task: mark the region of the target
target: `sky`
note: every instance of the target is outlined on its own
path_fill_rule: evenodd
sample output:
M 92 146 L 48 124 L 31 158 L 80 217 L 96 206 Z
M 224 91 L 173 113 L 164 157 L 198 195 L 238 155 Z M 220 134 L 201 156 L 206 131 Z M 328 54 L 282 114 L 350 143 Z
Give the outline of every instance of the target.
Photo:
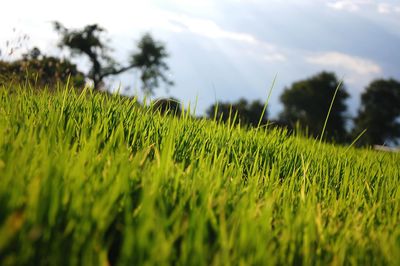
M 128 54 L 135 50 L 135 44 L 142 34 L 149 31 L 154 38 L 165 43 L 170 56 L 167 61 L 170 67 L 169 75 L 176 85 L 168 89 L 161 86 L 154 97 L 174 96 L 186 104 L 197 105 L 197 114 L 203 114 L 206 108 L 217 101 L 235 101 L 241 98 L 265 101 L 272 83 L 276 79 L 268 109 L 271 117 L 277 117 L 282 108 L 279 98 L 284 89 L 296 81 L 311 77 L 321 71 L 333 71 L 342 79 L 351 97 L 348 101 L 349 115 L 355 115 L 358 108 L 360 94 L 371 81 L 378 78 L 400 78 L 400 0 L 203 0 L 199 1 L 177 0 L 128 0 L 98 1 L 13 0 L 1 4 L 3 13 L 0 17 L 0 46 L 2 59 L 11 60 L 27 49 L 38 46 L 44 53 L 59 56 L 65 55 L 57 47 L 58 35 L 53 31 L 51 22 L 57 20 L 69 28 L 80 28 L 89 24 L 97 23 L 106 29 L 110 47 L 114 48 L 113 54 L 120 64 L 127 63 Z M 139 93 L 138 74 L 133 71 L 114 78 L 110 83 L 111 89 L 131 87 L 130 93 Z M 18 38 L 26 34 L 30 38 L 22 41 L 22 49 L 8 56 L 9 48 L 21 42 Z M 79 59 L 77 63 L 81 69 L 87 69 L 89 63 Z

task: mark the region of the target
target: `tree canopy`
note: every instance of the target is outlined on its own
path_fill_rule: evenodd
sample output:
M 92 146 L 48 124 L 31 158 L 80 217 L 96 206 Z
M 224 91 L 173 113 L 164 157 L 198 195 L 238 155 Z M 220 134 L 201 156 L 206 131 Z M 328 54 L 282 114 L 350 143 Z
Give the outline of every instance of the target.
M 161 113 L 162 114 L 169 114 L 175 116 L 180 116 L 182 112 L 180 101 L 172 97 L 170 98 L 162 98 L 155 100 L 153 107 L 152 105 L 153 109 L 154 110 Z
M 142 83 L 142 88 L 145 93 L 152 94 L 155 88 L 158 88 L 160 79 L 168 85 L 174 84 L 167 77 L 165 73 L 169 68 L 165 60 L 168 56 L 166 49 L 164 44 L 154 40 L 150 34 L 143 35 L 137 45 L 137 52 L 132 52 L 130 56 L 130 60 L 129 64 L 123 66 L 115 61 L 111 55 L 112 49 L 107 45 L 107 41 L 104 36 L 105 29 L 96 24 L 88 25 L 80 29 L 68 29 L 58 22 L 54 22 L 54 29 L 58 32 L 61 37 L 59 43 L 60 48 L 68 48 L 73 56 L 80 56 L 85 55 L 90 60 L 91 66 L 90 70 L 86 75 L 93 83 L 95 89 L 101 89 L 104 85 L 104 78 L 114 75 L 117 75 L 134 68 L 139 70 Z
M 19 83 L 27 81 L 37 87 L 43 88 L 44 87 L 53 88 L 58 83 L 66 83 L 70 78 L 70 84 L 78 88 L 84 86 L 85 80 L 84 74 L 77 70 L 77 66 L 66 59 L 60 59 L 55 57 L 43 55 L 39 49 L 35 47 L 27 53 L 20 59 L 9 62 L 7 61 L 0 61 L 0 85 L 2 84 Z
M 377 144 L 381 145 L 388 142 L 399 143 L 400 133 L 400 82 L 393 79 L 383 80 L 385 79 L 379 79 L 370 83 L 361 96 L 361 105 L 357 116 L 354 121 L 355 127 L 353 132 L 354 136 L 366 129 L 366 131 L 360 139 L 358 144 L 365 145 L 372 145 Z
M 142 90 L 147 94 L 154 94 L 154 89 L 158 87 L 161 80 L 168 85 L 173 85 L 173 82 L 166 76 L 165 72 L 170 69 L 165 61 L 165 59 L 169 56 L 163 43 L 154 40 L 150 34 L 145 34 L 138 43 L 138 47 L 139 51 L 131 56 L 131 65 L 140 70 L 140 76 L 142 83 Z
M 327 115 L 336 90 L 340 84 L 335 74 L 330 72 L 323 72 L 304 80 L 293 83 L 291 87 L 285 89 L 281 97 L 281 102 L 283 103 L 284 109 L 280 116 L 282 121 L 293 126 L 297 123 L 303 128 L 308 130 L 308 133 L 314 136 L 320 136 L 322 132 Z M 346 120 L 345 115 L 347 108 L 345 101 L 349 96 L 344 85 L 342 84 L 333 103 L 326 129 L 326 135 L 329 141 L 333 139 L 338 142 L 342 142 L 346 140 L 346 131 L 345 124 Z
M 261 125 L 266 124 L 268 120 L 267 117 L 267 111 L 266 109 L 263 116 L 264 105 L 261 101 L 257 100 L 250 102 L 243 98 L 236 101 L 238 102 L 230 103 L 226 102 L 218 103 L 218 107 L 215 103 L 207 109 L 206 113 L 209 118 L 214 118 L 215 114 L 217 115 L 217 119 L 221 119 L 221 121 L 226 122 L 230 119 L 230 122 L 233 122 L 233 117 L 237 114 L 236 120 L 234 121 L 237 125 L 239 123 L 255 127 L 257 126 L 262 116 Z
M 102 35 L 105 30 L 97 24 L 88 25 L 81 29 L 68 29 L 58 22 L 54 22 L 54 28 L 61 36 L 59 43 L 59 48 L 66 48 L 70 49 L 72 56 L 77 56 L 86 55 L 90 61 L 91 67 L 86 76 L 93 81 L 94 87 L 95 89 L 99 89 L 104 85 L 103 81 L 105 77 L 121 73 L 133 67 L 134 66 L 121 67 L 116 63 L 110 54 L 111 48 L 106 45 L 106 41 Z

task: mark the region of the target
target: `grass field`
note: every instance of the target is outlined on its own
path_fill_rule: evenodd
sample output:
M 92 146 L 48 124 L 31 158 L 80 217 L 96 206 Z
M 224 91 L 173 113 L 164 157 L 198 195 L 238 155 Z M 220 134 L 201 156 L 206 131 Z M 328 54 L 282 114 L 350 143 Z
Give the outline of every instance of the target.
M 288 136 L 285 131 L 274 129 L 245 129 L 211 121 L 194 119 L 186 111 L 180 119 L 154 113 L 136 104 L 134 100 L 115 96 L 76 92 L 70 89 L 53 93 L 1 87 L 0 92 L 0 265 L 298 265 L 400 265 L 400 154 L 388 153 L 329 145 L 295 136 Z

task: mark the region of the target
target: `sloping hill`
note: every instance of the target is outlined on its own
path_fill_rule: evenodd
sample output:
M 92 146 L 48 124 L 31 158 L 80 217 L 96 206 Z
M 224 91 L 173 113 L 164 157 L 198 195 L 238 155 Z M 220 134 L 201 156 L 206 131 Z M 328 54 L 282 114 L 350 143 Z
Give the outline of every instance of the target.
M 288 135 L 283 131 L 275 129 L 248 130 L 205 120 L 195 120 L 185 111 L 179 119 L 152 112 L 137 105 L 134 100 L 84 92 L 76 93 L 72 88 L 54 93 L 2 87 L 0 91 L 0 265 L 169 265 L 224 265 L 355 264 L 396 265 L 400 260 L 400 154 L 355 149 L 325 144 Z

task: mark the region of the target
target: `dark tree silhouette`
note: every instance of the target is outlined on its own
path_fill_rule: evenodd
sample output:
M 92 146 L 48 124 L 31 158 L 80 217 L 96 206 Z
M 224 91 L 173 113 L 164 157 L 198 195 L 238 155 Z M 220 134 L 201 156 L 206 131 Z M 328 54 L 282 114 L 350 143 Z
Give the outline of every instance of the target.
M 53 89 L 57 83 L 66 84 L 69 78 L 69 83 L 77 88 L 83 87 L 85 83 L 85 78 L 83 74 L 77 70 L 77 66 L 65 59 L 61 59 L 49 56 L 43 55 L 38 48 L 34 48 L 26 54 L 24 54 L 22 58 L 11 62 L 0 61 L 0 84 L 9 84 L 15 82 L 16 84 L 20 84 L 26 81 L 34 85 L 35 88 L 42 88 L 46 86 L 51 89 Z
M 82 29 L 78 30 L 72 30 L 68 29 L 58 22 L 54 22 L 54 30 L 61 35 L 61 39 L 59 42 L 59 47 L 62 48 L 66 47 L 70 49 L 73 56 L 77 56 L 86 55 L 89 59 L 91 63 L 91 68 L 87 76 L 87 77 L 93 81 L 94 87 L 95 89 L 99 89 L 104 85 L 103 82 L 104 78 L 111 75 L 115 75 L 123 72 L 133 67 L 134 66 L 118 67 L 116 63 L 109 54 L 111 50 L 105 43 L 107 42 L 100 36 L 105 30 L 96 24 L 86 26 Z
M 284 109 L 280 116 L 282 122 L 293 126 L 298 122 L 302 128 L 307 128 L 309 134 L 315 136 L 319 136 L 322 132 L 329 108 L 335 92 L 340 83 L 334 73 L 326 72 L 322 72 L 308 79 L 296 82 L 289 88 L 286 88 L 281 97 L 281 101 L 284 105 Z M 345 101 L 349 96 L 343 84 L 338 92 L 334 101 L 325 132 L 328 139 L 333 139 L 338 142 L 343 142 L 346 140 L 345 117 L 344 115 L 347 108 Z
M 169 80 L 165 73 L 169 68 L 165 60 L 169 56 L 167 52 L 164 44 L 159 42 L 155 41 L 150 34 L 145 34 L 138 43 L 139 51 L 131 56 L 131 63 L 134 67 L 139 69 L 140 73 L 140 77 L 142 82 L 142 90 L 147 94 L 154 94 L 154 89 L 158 87 L 160 80 L 169 85 L 173 85 L 173 81 Z
M 400 133 L 400 82 L 393 79 L 386 80 L 382 79 L 372 81 L 361 96 L 361 106 L 354 121 L 355 125 L 353 132 L 354 136 L 356 136 L 366 129 L 365 134 L 360 139 L 358 143 L 361 145 L 372 145 L 377 144 L 381 145 L 386 142 L 399 143 Z
M 173 83 L 166 77 L 165 71 L 169 69 L 165 61 L 168 56 L 164 44 L 155 41 L 150 34 L 145 34 L 138 43 L 138 52 L 130 54 L 130 64 L 123 66 L 117 63 L 110 54 L 111 48 L 106 45 L 106 41 L 102 35 L 105 31 L 103 28 L 96 24 L 85 26 L 83 29 L 75 30 L 68 29 L 58 22 L 54 22 L 54 29 L 60 34 L 61 38 L 59 42 L 60 48 L 65 47 L 71 50 L 73 56 L 79 56 L 83 55 L 87 56 L 91 63 L 91 68 L 86 76 L 93 81 L 94 89 L 101 89 L 104 85 L 104 79 L 107 77 L 120 74 L 131 69 L 136 68 L 140 71 L 141 79 L 144 91 L 151 94 L 156 87 L 158 87 L 160 79 L 170 85 Z
M 238 114 L 235 122 L 237 124 L 239 123 L 255 127 L 259 125 L 258 124 L 262 115 L 264 107 L 264 104 L 258 100 L 254 101 L 250 103 L 246 100 L 242 98 L 237 101 L 238 102 L 230 103 L 226 102 L 218 103 L 217 115 L 217 119 L 221 119 L 224 123 L 230 119 L 231 123 L 235 115 Z M 214 104 L 208 108 L 206 112 L 208 118 L 214 118 L 216 109 L 216 104 Z M 265 125 L 268 121 L 267 116 L 267 110 L 264 114 L 261 121 L 261 125 Z
M 153 108 L 154 110 L 161 113 L 162 114 L 169 114 L 177 116 L 181 115 L 182 111 L 180 102 L 177 99 L 173 98 L 160 98 L 162 99 L 157 99 L 154 103 Z

